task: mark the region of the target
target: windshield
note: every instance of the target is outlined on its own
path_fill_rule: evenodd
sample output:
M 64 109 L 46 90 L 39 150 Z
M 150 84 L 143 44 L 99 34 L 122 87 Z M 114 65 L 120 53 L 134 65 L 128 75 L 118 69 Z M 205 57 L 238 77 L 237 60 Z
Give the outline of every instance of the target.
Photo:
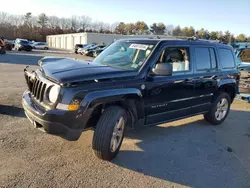
M 140 43 L 125 41 L 118 41 L 114 43 L 113 43 L 98 56 L 94 60 L 94 62 L 107 65 L 113 67 L 130 70 L 138 70 L 143 64 L 152 52 L 155 46 L 155 44 L 145 43 Z

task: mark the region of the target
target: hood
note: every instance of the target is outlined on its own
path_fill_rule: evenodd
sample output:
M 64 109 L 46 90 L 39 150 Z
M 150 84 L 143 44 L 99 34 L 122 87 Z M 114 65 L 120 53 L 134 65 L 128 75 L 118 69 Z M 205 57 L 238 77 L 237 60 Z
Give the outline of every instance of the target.
M 82 61 L 66 58 L 47 57 L 40 60 L 39 63 L 42 72 L 44 76 L 53 80 L 58 83 L 74 83 L 88 81 L 99 81 L 103 80 L 120 78 L 133 77 L 137 75 L 137 72 L 114 68 L 112 67 L 88 61 Z

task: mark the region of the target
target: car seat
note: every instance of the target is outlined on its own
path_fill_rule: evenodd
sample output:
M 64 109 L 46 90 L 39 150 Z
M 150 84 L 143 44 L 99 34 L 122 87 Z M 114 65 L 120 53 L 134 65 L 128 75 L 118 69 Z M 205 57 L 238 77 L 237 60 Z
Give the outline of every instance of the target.
M 185 71 L 186 69 L 184 60 L 184 56 L 181 51 L 182 50 L 173 50 L 175 51 L 171 51 L 168 55 L 168 59 L 171 59 L 173 64 L 173 69 L 174 73 L 176 71 Z

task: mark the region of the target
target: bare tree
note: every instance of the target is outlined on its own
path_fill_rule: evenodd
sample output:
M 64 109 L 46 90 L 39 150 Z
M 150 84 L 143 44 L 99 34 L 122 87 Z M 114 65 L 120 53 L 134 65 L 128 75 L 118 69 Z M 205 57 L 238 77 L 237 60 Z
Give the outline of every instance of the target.
M 78 31 L 80 27 L 80 23 L 78 17 L 76 16 L 72 16 L 71 19 L 71 31 L 73 32 L 77 32 Z
M 110 25 L 110 29 L 109 30 L 113 33 L 114 33 L 116 29 L 119 24 L 119 22 L 115 22 L 111 24 Z
M 0 23 L 3 24 L 9 23 L 8 22 L 8 17 L 9 15 L 8 14 L 4 12 L 0 12 Z
M 48 22 L 48 18 L 45 13 L 41 13 L 38 18 L 38 21 L 37 21 L 40 26 L 42 29 L 46 27 Z
M 68 19 L 66 18 L 60 18 L 59 23 L 60 28 L 64 30 L 71 28 L 70 27 L 70 23 Z
M 167 25 L 166 28 L 166 34 L 172 36 L 173 35 L 173 31 L 174 27 L 173 25 Z
M 53 29 L 54 28 L 61 26 L 60 25 L 60 19 L 58 17 L 54 16 L 50 16 L 49 18 L 48 16 L 48 26 Z
M 31 12 L 27 12 L 24 16 L 24 24 L 28 26 L 28 27 L 32 27 L 31 19 L 32 17 L 32 13 Z
M 92 19 L 90 17 L 83 15 L 79 17 L 80 30 L 84 32 L 85 31 L 90 27 Z
M 18 27 L 19 26 L 22 24 L 23 20 L 22 16 L 17 15 L 13 15 L 11 21 L 13 25 Z

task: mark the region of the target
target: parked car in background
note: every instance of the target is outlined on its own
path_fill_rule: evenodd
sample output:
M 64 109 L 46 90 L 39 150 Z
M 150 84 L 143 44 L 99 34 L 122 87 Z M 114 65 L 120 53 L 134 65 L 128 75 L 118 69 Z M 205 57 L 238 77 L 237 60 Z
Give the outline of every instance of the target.
M 90 56 L 93 57 L 93 55 L 96 50 L 101 49 L 105 47 L 105 45 L 96 45 L 94 46 L 93 46 L 90 48 L 84 50 L 84 52 L 86 56 Z
M 33 48 L 35 49 L 39 49 L 48 50 L 49 48 L 46 42 L 36 42 L 33 44 Z
M 10 40 L 4 39 L 5 45 L 5 49 L 11 51 L 14 45 L 14 41 L 12 40 Z
M 28 51 L 32 51 L 32 47 L 29 42 L 28 40 L 24 39 L 17 39 L 15 42 L 15 49 L 19 51 L 23 50 Z
M 87 44 L 77 44 L 76 43 L 75 48 L 74 50 L 77 55 L 78 53 L 78 49 L 83 48 L 89 45 Z
M 236 49 L 236 55 L 239 59 L 240 58 L 241 61 L 245 63 L 249 63 L 250 65 L 250 45 L 249 47 L 245 46 L 247 47 L 241 47 L 243 48 Z
M 84 47 L 82 48 L 79 48 L 77 52 L 82 55 L 83 55 L 85 50 L 90 48 L 96 45 L 97 44 L 89 44 Z
M 103 50 L 107 48 L 107 46 L 104 47 L 99 49 L 96 49 L 93 54 L 93 57 L 97 57 Z
M 110 44 L 102 48 L 96 49 L 93 54 L 93 57 L 97 57 L 100 53 L 106 49 Z
M 32 47 L 33 48 L 34 48 L 35 42 L 33 41 L 28 41 L 29 43 Z
M 240 80 L 239 89 L 240 93 L 250 94 L 250 48 L 246 47 L 242 48 L 240 48 L 236 50 L 237 62 L 237 66 L 241 74 L 240 75 Z

